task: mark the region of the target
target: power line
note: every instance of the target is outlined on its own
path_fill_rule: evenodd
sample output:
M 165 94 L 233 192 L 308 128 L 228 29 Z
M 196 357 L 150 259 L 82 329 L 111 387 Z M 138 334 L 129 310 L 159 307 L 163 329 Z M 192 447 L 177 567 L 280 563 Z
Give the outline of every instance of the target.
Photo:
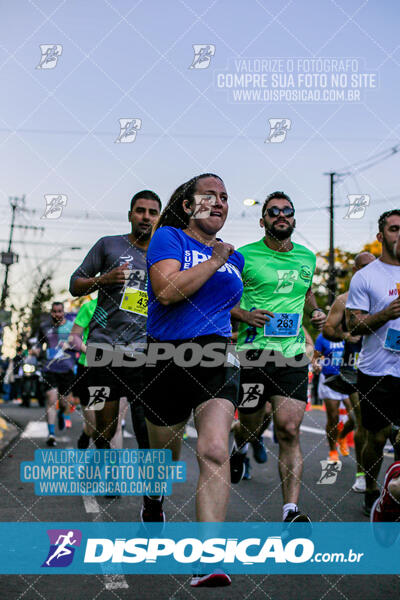
M 329 226 L 330 230 L 329 237 L 329 266 L 328 271 L 329 273 L 327 285 L 329 292 L 329 305 L 333 303 L 335 297 L 337 284 L 336 281 L 336 272 L 334 260 L 334 210 L 336 207 L 334 200 L 334 185 L 348 176 L 353 176 L 358 173 L 362 172 L 375 166 L 386 160 L 396 154 L 400 151 L 400 143 L 388 149 L 379 152 L 374 155 L 350 165 L 346 170 L 324 173 L 324 175 L 328 175 L 330 179 L 330 198 L 329 213 L 330 217 Z
M 335 172 L 335 175 L 341 178 L 358 173 L 373 167 L 389 158 L 400 151 L 400 143 L 385 150 L 379 152 L 367 158 L 354 163 L 340 170 Z
M 26 240 L 13 240 L 13 244 L 24 244 L 37 245 L 50 246 L 58 248 L 71 248 L 71 244 L 70 243 L 66 243 L 39 241 L 31 241 L 27 242 Z M 82 244 L 81 243 L 80 248 L 87 248 L 91 245 L 87 244 Z M 0 243 L 4 242 L 8 242 L 8 240 L 4 239 L 0 239 Z
M 81 135 L 104 136 L 117 138 L 119 133 L 117 129 L 109 130 L 96 131 L 81 129 L 42 129 L 20 128 L 16 129 L 0 127 L 0 133 L 19 133 L 58 135 Z M 229 134 L 215 134 L 192 132 L 194 133 L 177 133 L 168 136 L 172 138 L 197 138 L 210 139 L 210 137 L 216 139 L 230 139 L 233 137 Z M 361 142 L 371 141 L 372 142 L 379 142 L 382 138 L 366 137 L 360 138 L 352 138 L 352 141 Z M 265 140 L 265 135 L 259 136 L 240 135 L 236 138 L 259 140 Z M 149 137 L 151 138 L 160 137 L 160 133 L 149 133 L 141 130 L 140 137 Z M 291 136 L 290 141 L 310 141 L 309 138 L 301 136 Z M 348 141 L 348 137 L 334 137 L 330 140 L 334 142 L 343 141 Z M 319 139 L 314 139 L 310 142 L 319 142 Z

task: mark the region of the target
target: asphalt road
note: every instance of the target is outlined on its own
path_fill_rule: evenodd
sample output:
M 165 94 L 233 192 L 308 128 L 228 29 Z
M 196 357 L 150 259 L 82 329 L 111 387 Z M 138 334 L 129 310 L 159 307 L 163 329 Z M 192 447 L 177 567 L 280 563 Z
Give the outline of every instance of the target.
M 190 589 L 188 577 L 183 575 L 144 576 L 27 575 L 0 576 L 0 598 L 10 600 L 179 600 L 192 598 L 268 600 L 372 600 L 398 598 L 400 594 L 400 577 L 371 575 L 321 576 L 268 575 L 262 576 L 234 575 L 230 588 L 204 589 Z M 14 441 L 0 462 L 1 499 L 0 504 L 0 521 L 23 521 L 34 522 L 61 521 L 66 523 L 74 521 L 138 521 L 141 502 L 140 497 L 123 497 L 119 499 L 97 498 L 95 502 L 84 502 L 83 497 L 35 497 L 32 484 L 21 483 L 19 479 L 20 461 L 33 460 L 35 448 L 45 448 L 45 428 L 43 424 L 43 409 L 36 407 L 26 409 L 16 405 L 3 405 L 0 412 L 19 424 L 22 435 Z M 300 506 L 315 521 L 333 521 L 340 522 L 367 521 L 361 510 L 362 496 L 351 491 L 355 473 L 354 450 L 351 456 L 343 459 L 342 469 L 334 485 L 316 485 L 321 473 L 320 461 L 327 458 L 327 446 L 323 432 L 325 413 L 318 410 L 307 412 L 303 423 L 302 444 L 304 459 L 304 472 Z M 266 465 L 258 465 L 252 460 L 252 479 L 232 487 L 227 521 L 279 521 L 281 517 L 281 501 L 277 462 L 277 445 L 267 436 L 266 441 L 270 457 Z M 175 484 L 173 496 L 166 499 L 164 506 L 169 521 L 194 521 L 194 497 L 197 475 L 193 430 L 189 427 L 189 436 L 184 445 L 181 459 L 187 462 L 187 483 Z M 73 429 L 62 433 L 58 448 L 75 447 L 81 426 L 80 414 L 73 413 Z M 128 415 L 125 447 L 136 447 Z M 384 462 L 385 470 L 392 459 L 388 454 Z

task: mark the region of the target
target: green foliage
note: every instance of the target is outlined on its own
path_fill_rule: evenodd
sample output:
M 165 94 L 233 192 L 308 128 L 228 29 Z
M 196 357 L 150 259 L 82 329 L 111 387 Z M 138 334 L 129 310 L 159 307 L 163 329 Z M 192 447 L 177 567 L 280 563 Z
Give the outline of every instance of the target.
M 318 306 L 326 312 L 329 312 L 330 306 L 328 302 L 328 287 L 329 269 L 328 256 L 321 252 L 316 253 L 317 261 L 312 287 Z M 354 259 L 357 253 L 348 252 L 339 248 L 335 248 L 334 257 L 335 255 L 335 265 L 337 286 L 336 295 L 342 294 L 348 290 L 352 274 L 352 270 L 354 263 Z M 308 314 L 305 314 L 303 322 L 313 339 L 317 337 L 318 333 L 311 324 Z
M 317 264 L 313 280 L 312 289 L 316 298 L 318 306 L 329 313 L 330 306 L 328 302 L 328 285 L 329 271 L 328 256 L 320 251 L 317 255 Z M 335 260 L 336 279 L 337 283 L 336 296 L 348 291 L 352 275 L 352 271 L 355 257 L 358 253 L 349 252 L 336 247 L 334 252 Z M 376 240 L 371 243 L 366 243 L 360 252 L 370 252 L 377 257 L 381 255 L 381 244 Z M 305 314 L 303 322 L 305 326 L 315 341 L 318 334 L 311 325 L 309 316 Z
M 47 305 L 50 300 L 54 298 L 54 292 L 51 286 L 51 282 L 53 278 L 53 272 L 49 272 L 44 275 L 42 274 L 33 282 L 30 293 L 32 301 L 26 305 L 18 308 L 11 304 L 11 309 L 17 313 L 17 319 L 13 326 L 16 334 L 16 343 L 17 347 L 26 345 L 30 337 L 36 334 L 39 328 L 41 315 L 47 310 Z

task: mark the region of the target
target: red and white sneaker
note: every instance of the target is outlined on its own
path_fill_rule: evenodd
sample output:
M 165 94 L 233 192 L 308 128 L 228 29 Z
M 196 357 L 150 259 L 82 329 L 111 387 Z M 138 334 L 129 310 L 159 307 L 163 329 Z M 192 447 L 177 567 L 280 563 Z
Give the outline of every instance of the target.
M 149 497 L 145 495 L 143 498 L 143 503 L 140 515 L 142 523 L 165 523 L 165 514 L 163 510 L 163 503 L 164 497 L 162 496 L 158 499 L 154 499 Z
M 400 461 L 395 461 L 388 469 L 386 473 L 383 486 L 379 498 L 374 503 L 371 510 L 370 517 L 371 522 L 389 522 L 400 521 L 400 503 L 392 497 L 388 490 L 388 485 L 392 479 L 400 476 Z
M 193 575 L 190 584 L 193 587 L 220 587 L 229 586 L 231 583 L 231 578 L 227 574 L 222 571 L 218 570 L 214 570 L 213 572 L 208 574 L 202 575 Z

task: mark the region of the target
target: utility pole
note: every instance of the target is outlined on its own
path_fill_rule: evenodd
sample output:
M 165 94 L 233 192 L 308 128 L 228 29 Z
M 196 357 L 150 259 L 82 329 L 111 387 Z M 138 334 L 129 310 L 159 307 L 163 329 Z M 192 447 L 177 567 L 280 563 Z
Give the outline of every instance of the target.
M 328 304 L 331 306 L 335 298 L 337 285 L 336 278 L 335 260 L 334 251 L 334 186 L 337 180 L 336 181 L 337 172 L 328 172 L 323 175 L 329 175 L 330 179 L 330 196 L 329 213 L 330 217 L 329 236 L 329 250 L 328 261 L 329 265 L 328 270 L 328 280 L 327 284 L 328 290 Z
M 8 275 L 10 266 L 19 258 L 12 253 L 12 243 L 14 228 L 15 218 L 16 212 L 20 205 L 24 204 L 25 196 L 21 197 L 22 198 L 14 197 L 9 199 L 12 211 L 12 215 L 11 222 L 9 240 L 7 253 L 2 253 L 2 263 L 5 264 L 5 273 L 0 304 L 1 309 L 5 309 L 5 302 L 7 297 L 8 291 Z
M 11 265 L 18 261 L 18 255 L 12 252 L 12 246 L 14 230 L 17 228 L 25 230 L 44 231 L 44 227 L 40 227 L 31 225 L 23 225 L 15 224 L 15 220 L 17 211 L 26 212 L 30 212 L 25 207 L 25 194 L 21 197 L 11 197 L 9 198 L 12 214 L 7 252 L 1 252 L 1 263 L 5 265 L 5 273 L 0 302 L 0 309 L 4 310 L 6 301 L 8 294 L 8 279 L 9 269 Z

